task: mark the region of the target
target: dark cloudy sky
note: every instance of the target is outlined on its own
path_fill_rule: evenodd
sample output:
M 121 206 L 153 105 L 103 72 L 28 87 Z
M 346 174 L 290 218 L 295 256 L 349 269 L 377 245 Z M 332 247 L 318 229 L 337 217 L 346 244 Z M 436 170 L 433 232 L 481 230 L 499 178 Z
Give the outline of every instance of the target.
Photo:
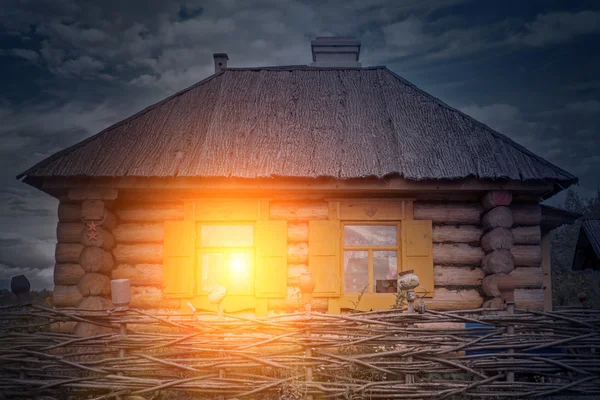
M 344 1 L 314 0 L 228 0 L 172 2 L 155 0 L 2 0 L 0 7 L 0 239 L 0 287 L 13 276 L 25 272 L 36 288 L 51 287 L 57 202 L 17 181 L 15 176 L 43 158 L 86 137 L 160 99 L 213 73 L 212 52 L 228 52 L 232 67 L 311 63 L 310 40 L 316 36 L 352 35 L 362 39 L 362 65 L 385 65 L 416 85 L 505 134 L 550 161 L 580 177 L 579 192 L 584 196 L 592 194 L 600 182 L 600 47 L 600 1 L 506 0 L 348 0 Z

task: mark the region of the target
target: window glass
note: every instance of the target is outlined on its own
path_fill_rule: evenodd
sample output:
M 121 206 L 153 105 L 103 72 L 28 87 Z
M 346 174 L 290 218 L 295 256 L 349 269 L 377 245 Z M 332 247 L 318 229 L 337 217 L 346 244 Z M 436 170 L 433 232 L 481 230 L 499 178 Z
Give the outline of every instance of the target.
M 201 256 L 201 285 L 202 291 L 209 292 L 217 286 L 224 284 L 223 279 L 223 262 L 224 258 L 221 253 L 203 253 Z
M 396 251 L 373 251 L 373 293 L 396 293 L 397 267 L 397 255 Z
M 368 284 L 368 251 L 344 251 L 344 291 L 347 293 L 360 293 Z
M 243 293 L 250 292 L 254 286 L 254 278 L 252 258 L 252 254 L 247 252 L 242 253 L 236 252 L 232 252 L 229 256 L 229 269 L 228 290 L 232 293 Z
M 395 225 L 344 225 L 344 246 L 396 246 L 397 242 L 397 229 Z
M 253 246 L 253 225 L 203 225 L 201 228 L 201 246 L 208 247 L 240 247 Z

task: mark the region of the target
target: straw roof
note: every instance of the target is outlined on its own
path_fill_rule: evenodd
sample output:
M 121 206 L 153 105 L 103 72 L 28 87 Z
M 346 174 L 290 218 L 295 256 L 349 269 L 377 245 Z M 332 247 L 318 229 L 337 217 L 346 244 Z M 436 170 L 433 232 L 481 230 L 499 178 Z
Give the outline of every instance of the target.
M 510 139 L 426 93 L 384 67 L 358 68 L 319 68 L 294 66 L 286 67 L 226 69 L 44 160 L 23 173 L 19 177 L 218 177 L 259 178 L 275 177 L 330 178 L 339 179 L 398 176 L 413 180 L 477 178 L 528 181 L 553 181 L 559 190 L 576 182 L 576 177 L 530 152 Z

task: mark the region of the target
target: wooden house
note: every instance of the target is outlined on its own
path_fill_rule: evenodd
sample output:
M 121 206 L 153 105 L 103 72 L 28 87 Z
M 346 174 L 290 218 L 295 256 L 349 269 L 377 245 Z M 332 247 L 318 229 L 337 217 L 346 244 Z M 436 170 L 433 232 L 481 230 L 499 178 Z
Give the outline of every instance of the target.
M 543 159 L 499 133 L 433 97 L 385 67 L 362 67 L 359 62 L 360 42 L 351 38 L 319 38 L 312 42 L 312 65 L 228 69 L 226 54 L 215 54 L 215 74 L 44 160 L 18 176 L 27 183 L 59 199 L 54 298 L 57 307 L 101 308 L 108 304 L 111 278 L 127 278 L 132 282 L 132 308 L 185 310 L 188 301 L 198 309 L 215 310 L 217 306 L 208 301 L 208 293 L 218 285 L 228 288 L 223 304 L 226 312 L 249 312 L 260 315 L 301 308 L 298 278 L 310 270 L 316 279 L 313 308 L 335 314 L 350 309 L 366 310 L 387 309 L 395 302 L 394 283 L 398 272 L 413 269 L 419 276 L 427 308 L 439 310 L 466 309 L 497 303 L 496 274 L 510 274 L 518 278 L 517 307 L 544 309 L 544 282 L 550 279 L 548 235 L 542 231 L 541 201 L 577 182 L 577 178 Z

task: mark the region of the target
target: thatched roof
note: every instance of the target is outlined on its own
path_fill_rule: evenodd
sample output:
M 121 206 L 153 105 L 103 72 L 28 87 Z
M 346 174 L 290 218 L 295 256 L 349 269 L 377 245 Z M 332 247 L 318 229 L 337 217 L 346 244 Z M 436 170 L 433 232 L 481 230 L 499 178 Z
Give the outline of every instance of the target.
M 535 155 L 501 134 L 424 92 L 384 67 L 360 68 L 318 68 L 295 66 L 289 67 L 227 69 L 200 82 L 79 143 L 44 160 L 18 177 L 67 177 L 82 176 L 105 177 L 236 177 L 240 178 L 301 177 L 307 178 L 330 177 L 338 179 L 397 176 L 412 180 L 451 179 L 467 178 L 553 181 L 559 189 L 577 181 L 576 177 Z

